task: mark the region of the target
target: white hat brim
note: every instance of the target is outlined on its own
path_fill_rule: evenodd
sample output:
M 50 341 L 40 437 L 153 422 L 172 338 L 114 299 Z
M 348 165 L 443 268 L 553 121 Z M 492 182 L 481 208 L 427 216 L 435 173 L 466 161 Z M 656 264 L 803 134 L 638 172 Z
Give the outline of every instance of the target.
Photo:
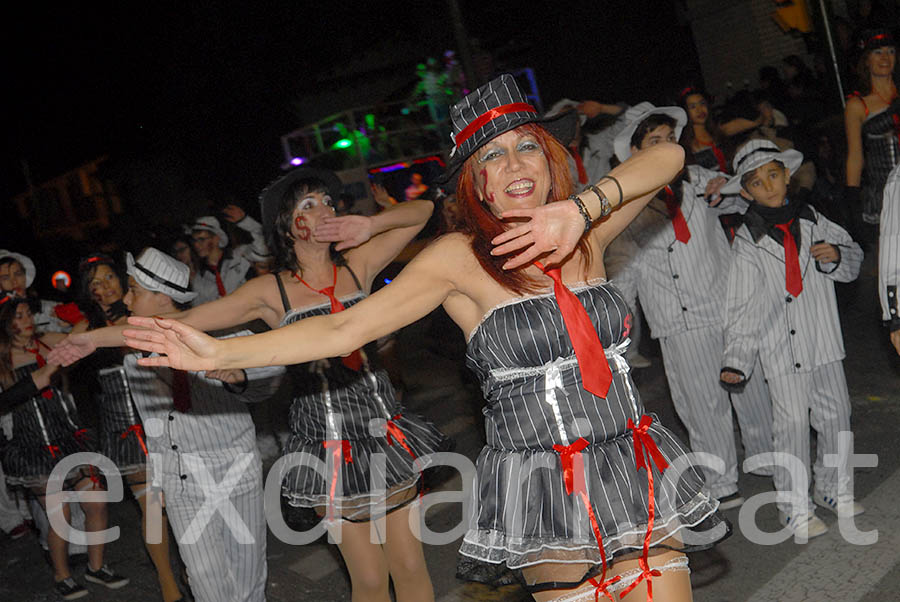
M 11 257 L 20 263 L 24 268 L 26 275 L 26 288 L 30 288 L 32 285 L 36 277 L 36 268 L 34 262 L 28 257 L 20 253 L 13 252 L 8 250 L 0 250 L 0 259 L 7 257 Z
M 657 107 L 647 110 L 640 114 L 625 127 L 614 139 L 614 150 L 617 158 L 623 162 L 631 157 L 631 140 L 638 126 L 648 117 L 655 114 L 661 114 L 666 115 L 675 120 L 676 124 L 674 133 L 677 141 L 680 137 L 683 129 L 687 123 L 687 116 L 684 110 L 679 107 L 671 106 L 665 107 Z
M 788 169 L 791 174 L 794 174 L 801 165 L 803 161 L 803 156 L 801 152 L 792 149 L 776 153 L 767 153 L 754 157 L 741 165 L 739 171 L 727 181 L 720 190 L 720 194 L 737 194 L 741 192 L 741 179 L 747 174 L 772 161 L 777 161 L 781 163 Z
M 187 303 L 193 300 L 197 296 L 197 292 L 185 292 L 179 291 L 149 277 L 142 270 L 135 268 L 136 261 L 130 252 L 126 254 L 126 273 L 133 278 L 144 288 L 150 291 L 164 294 L 179 303 Z
M 220 237 L 220 239 L 218 244 L 219 248 L 225 248 L 228 244 L 229 238 L 223 229 L 198 223 L 194 223 L 191 227 L 191 231 L 200 230 L 208 231 Z

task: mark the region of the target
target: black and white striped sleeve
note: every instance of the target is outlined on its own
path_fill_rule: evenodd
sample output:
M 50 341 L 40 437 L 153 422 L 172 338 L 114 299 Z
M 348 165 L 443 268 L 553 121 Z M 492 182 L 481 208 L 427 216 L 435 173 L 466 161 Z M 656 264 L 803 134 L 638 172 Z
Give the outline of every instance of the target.
M 891 331 L 900 329 L 900 301 L 898 297 L 900 286 L 900 164 L 890 172 L 884 191 L 883 202 L 880 223 L 879 258 L 879 283 L 878 287 L 882 310 L 882 318 L 890 323 Z
M 756 246 L 743 237 L 736 237 L 732 250 L 731 263 L 726 294 L 725 348 L 721 367 L 737 370 L 749 378 L 754 367 L 757 355 L 764 309 L 764 303 L 760 296 L 760 288 L 765 281 L 761 266 L 755 256 Z

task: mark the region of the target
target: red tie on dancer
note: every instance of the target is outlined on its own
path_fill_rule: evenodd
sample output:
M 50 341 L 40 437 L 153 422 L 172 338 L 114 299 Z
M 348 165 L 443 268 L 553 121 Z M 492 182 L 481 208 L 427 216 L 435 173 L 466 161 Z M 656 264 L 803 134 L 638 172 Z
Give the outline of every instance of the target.
M 790 231 L 792 220 L 785 224 L 777 224 L 774 226 L 784 234 L 783 244 L 786 275 L 786 290 L 796 298 L 802 291 L 802 278 L 797 247 L 795 240 Z
M 333 283 L 330 287 L 326 287 L 322 289 L 315 289 L 312 287 L 295 273 L 293 273 L 294 278 L 311 290 L 328 297 L 331 305 L 330 310 L 332 314 L 345 310 L 343 305 L 337 298 L 334 293 L 337 279 L 337 266 L 333 264 L 333 271 L 334 275 Z M 358 371 L 362 368 L 362 358 L 360 350 L 356 350 L 346 357 L 342 358 L 343 365 L 353 370 Z
M 191 397 L 189 377 L 188 373 L 182 370 L 178 370 L 172 369 L 172 392 L 174 407 L 176 411 L 183 413 L 189 412 L 191 408 Z
M 683 244 L 687 244 L 691 237 L 689 228 L 680 206 L 671 187 L 667 186 L 663 189 L 663 199 L 666 205 L 668 213 L 672 221 L 676 239 Z
M 23 347 L 23 351 L 34 354 L 39 369 L 46 365 L 46 360 L 40 352 L 40 348 L 42 345 L 49 350 L 50 348 L 37 338 L 36 343 L 34 348 Z M 53 391 L 48 387 L 41 392 L 41 396 L 46 399 L 51 399 L 53 395 Z
M 581 372 L 584 389 L 599 397 L 606 398 L 612 381 L 612 374 L 602 345 L 591 320 L 578 298 L 566 287 L 562 281 L 560 268 L 546 268 L 538 262 L 534 264 L 554 281 L 554 293 L 565 323 L 566 329 L 572 343 Z

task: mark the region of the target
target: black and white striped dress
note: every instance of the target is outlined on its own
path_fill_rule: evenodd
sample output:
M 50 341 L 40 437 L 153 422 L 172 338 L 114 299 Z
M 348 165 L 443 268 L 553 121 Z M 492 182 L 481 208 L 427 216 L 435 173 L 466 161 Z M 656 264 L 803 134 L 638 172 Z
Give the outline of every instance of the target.
M 352 462 L 341 461 L 338 468 L 341 489 L 333 501 L 335 516 L 354 521 L 363 521 L 400 507 L 412 499 L 420 484 L 420 468 L 414 459 L 448 448 L 448 441 L 433 425 L 418 416 L 406 413 L 397 400 L 386 372 L 364 363 L 362 370 L 355 371 L 343 365 L 340 357 L 290 367 L 295 395 L 290 411 L 291 435 L 284 453 L 305 452 L 322 461 L 331 469 L 330 458 L 332 452 L 324 448 L 323 441 L 348 440 Z M 282 492 L 291 506 L 323 508 L 329 505 L 333 473 L 326 479 L 319 473 L 305 466 L 295 466 L 283 477 Z M 305 318 L 330 314 L 330 302 L 314 307 L 288 311 L 282 320 L 281 327 Z M 395 438 L 387 439 L 388 420 L 403 433 L 408 451 Z M 366 297 L 365 293 L 359 292 L 340 300 L 346 309 Z M 377 465 L 376 454 L 384 454 L 383 469 Z M 377 475 L 374 490 L 371 474 Z
M 140 417 L 133 400 L 124 367 L 121 363 L 114 363 L 98 370 L 97 377 L 101 392 L 98 397 L 101 409 L 100 416 L 101 421 L 100 444 L 101 453 L 114 462 L 121 474 L 125 475 L 145 471 L 147 454 L 145 450 L 146 443 Z
M 95 451 L 89 432 L 79 427 L 76 411 L 69 397 L 54 387 L 50 387 L 48 396 L 39 394 L 12 410 L 13 438 L 3 447 L 2 458 L 4 470 L 8 484 L 29 487 L 43 487 L 53 469 L 60 460 L 73 453 Z M 17 368 L 14 372 L 17 381 L 27 377 L 38 368 L 37 362 Z M 67 475 L 67 480 L 81 475 L 80 468 L 76 468 Z
M 878 223 L 882 206 L 882 195 L 888 176 L 892 169 L 900 163 L 900 139 L 893 111 L 889 109 L 867 116 L 862 126 L 862 135 L 864 151 L 864 178 L 862 191 L 863 218 L 870 223 Z
M 487 443 L 477 459 L 476 509 L 473 522 L 462 543 L 459 573 L 462 578 L 497 583 L 508 582 L 513 575 L 533 589 L 545 589 L 518 570 L 549 562 L 587 566 L 585 578 L 600 571 L 601 557 L 582 499 L 566 493 L 560 458 L 553 445 L 570 445 L 582 436 L 589 444 L 583 452 L 587 492 L 599 526 L 607 560 L 642 547 L 648 521 L 647 472 L 637 470 L 633 438 L 627 424 L 631 418 L 636 425 L 645 412 L 623 355 L 628 343 L 626 317 L 630 310 L 617 289 L 602 281 L 570 288 L 579 298 L 597 329 L 607 357 L 614 378 L 606 400 L 584 390 L 581 375 L 556 299 L 552 293 L 515 299 L 491 310 L 468 338 L 467 364 L 479 377 L 487 404 L 484 410 Z M 672 546 L 673 537 L 684 539 L 683 527 L 692 526 L 704 530 L 720 522 L 714 513 L 718 503 L 705 492 L 701 475 L 690 466 L 677 478 L 671 464 L 688 451 L 670 432 L 654 420 L 648 432 L 671 467 L 661 474 L 654 468 L 656 511 L 651 545 Z

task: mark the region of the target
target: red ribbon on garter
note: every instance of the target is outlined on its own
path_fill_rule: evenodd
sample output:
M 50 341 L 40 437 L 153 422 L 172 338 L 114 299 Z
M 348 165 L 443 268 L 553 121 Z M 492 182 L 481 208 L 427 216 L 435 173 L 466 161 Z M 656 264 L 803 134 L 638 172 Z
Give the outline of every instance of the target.
M 326 450 L 331 449 L 333 456 L 333 468 L 330 495 L 331 505 L 329 509 L 330 515 L 333 510 L 333 506 L 336 490 L 336 486 L 342 455 L 345 464 L 352 463 L 351 444 L 347 439 L 340 440 L 329 440 L 323 441 L 323 446 Z
M 583 496 L 586 492 L 586 488 L 582 452 L 590 443 L 582 437 L 577 440 L 573 443 L 567 446 L 557 444 L 553 445 L 553 449 L 560 455 L 566 492 L 569 495 L 575 492 Z
M 599 602 L 600 593 L 614 602 L 614 598 L 606 588 L 621 579 L 620 574 L 606 581 L 607 562 L 598 523 L 586 491 L 582 452 L 590 443 L 582 437 L 571 444 L 566 446 L 557 444 L 553 446 L 554 451 L 559 453 L 563 470 L 563 476 L 567 494 L 571 495 L 573 491 L 578 494 L 586 510 L 600 552 L 602 569 L 600 579 L 589 578 L 589 582 L 595 589 L 595 602 Z
M 458 148 L 469 138 L 484 125 L 500 116 L 514 112 L 526 112 L 537 113 L 535 107 L 527 103 L 510 103 L 512 104 L 503 105 L 485 112 L 473 121 L 458 134 L 454 138 L 455 147 Z
M 148 455 L 148 451 L 144 441 L 144 432 L 141 424 L 133 424 L 126 429 L 121 435 L 121 438 L 124 439 L 132 432 L 138 440 L 142 450 L 145 455 Z
M 75 438 L 82 446 L 87 447 L 88 430 L 86 428 L 82 428 L 75 431 L 73 434 Z M 93 489 L 96 489 L 100 485 L 100 480 L 96 473 L 95 469 L 93 465 L 88 465 L 89 473 L 89 477 L 93 484 Z
M 639 561 L 641 573 L 635 581 L 623 590 L 621 594 L 623 598 L 643 580 L 647 579 L 647 602 L 652 602 L 652 577 L 657 577 L 661 575 L 660 570 L 651 570 L 648 563 L 649 545 L 655 518 L 655 507 L 654 484 L 652 469 L 652 464 L 655 464 L 658 470 L 663 471 L 668 467 L 668 463 L 662 455 L 648 431 L 653 419 L 647 415 L 643 415 L 637 427 L 630 417 L 626 425 L 633 433 L 633 442 L 638 472 L 642 468 L 646 469 L 648 477 L 648 522 L 647 531 L 644 538 L 643 551 Z

